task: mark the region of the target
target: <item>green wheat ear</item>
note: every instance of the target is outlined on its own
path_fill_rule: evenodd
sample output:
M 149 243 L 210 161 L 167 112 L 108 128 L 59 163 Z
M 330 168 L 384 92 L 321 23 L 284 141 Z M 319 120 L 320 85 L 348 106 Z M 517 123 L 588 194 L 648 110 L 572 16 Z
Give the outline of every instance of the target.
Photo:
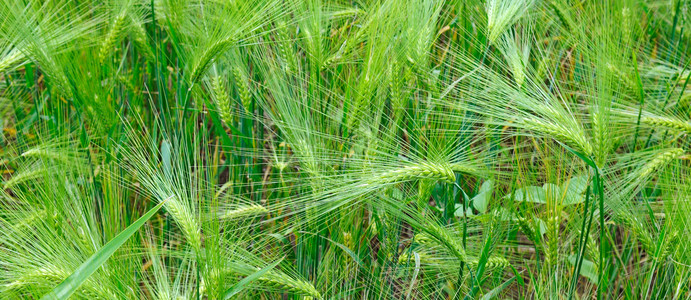
M 269 286 L 271 286 L 280 290 L 284 290 L 292 292 L 298 294 L 318 299 L 322 299 L 321 295 L 312 284 L 306 281 L 295 279 L 279 271 L 275 270 L 270 270 L 259 278 L 257 280 Z
M 222 219 L 233 220 L 241 218 L 262 215 L 268 213 L 268 209 L 260 205 L 252 204 L 250 205 L 244 205 L 234 209 L 226 211 L 222 214 Z
M 683 121 L 679 119 L 674 118 L 662 117 L 643 117 L 640 121 L 644 123 L 654 127 L 661 127 L 674 130 L 688 134 L 691 134 L 691 123 Z
M 511 26 L 527 12 L 535 1 L 531 0 L 488 0 L 485 4 L 487 16 L 487 34 L 490 44 L 493 44 L 497 41 L 507 28 Z
M 407 181 L 415 179 L 430 179 L 450 183 L 454 183 L 456 178 L 451 165 L 426 162 L 408 166 L 383 173 L 371 179 L 370 183 L 374 184 L 381 183 L 393 183 Z
M 114 47 L 122 31 L 125 26 L 126 11 L 122 11 L 113 21 L 99 50 L 99 59 L 102 64 L 107 58 L 108 58 Z
M 681 156 L 685 153 L 685 150 L 680 148 L 673 148 L 660 153 L 654 158 L 639 169 L 638 177 L 642 178 L 646 178 L 654 172 L 659 169 L 665 166 L 670 162 L 675 159 Z
M 211 79 L 211 85 L 213 93 L 212 96 L 215 101 L 221 117 L 221 120 L 227 124 L 232 124 L 232 119 L 233 117 L 232 112 L 231 101 L 226 88 L 225 82 L 220 76 L 216 76 Z
M 237 86 L 240 99 L 244 109 L 247 113 L 251 113 L 252 107 L 251 108 L 252 102 L 251 93 L 249 87 L 248 79 L 244 74 L 240 67 L 234 67 L 233 70 L 233 75 Z

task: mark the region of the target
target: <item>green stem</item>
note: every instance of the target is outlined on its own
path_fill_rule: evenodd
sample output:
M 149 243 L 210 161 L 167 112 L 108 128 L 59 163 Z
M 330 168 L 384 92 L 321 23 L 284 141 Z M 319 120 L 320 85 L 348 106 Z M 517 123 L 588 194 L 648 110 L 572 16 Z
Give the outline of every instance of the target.
M 577 255 L 577 259 L 575 264 L 575 268 L 568 296 L 569 300 L 573 299 L 573 294 L 575 290 L 580 272 L 581 267 L 586 244 L 590 229 L 590 222 L 591 224 L 593 214 L 591 212 L 591 216 L 592 217 L 588 218 L 588 209 L 590 202 L 590 196 L 591 192 L 590 185 L 588 185 L 586 191 L 584 207 L 584 218 L 581 231 L 581 235 L 579 238 L 579 247 Z
M 606 231 L 604 216 L 604 185 L 599 171 L 596 167 L 595 172 L 595 183 L 598 191 L 599 205 L 600 236 L 599 254 L 598 283 L 598 300 L 602 298 L 602 294 L 604 282 L 603 280 L 604 276 L 605 268 L 604 264 L 605 248 L 605 229 Z

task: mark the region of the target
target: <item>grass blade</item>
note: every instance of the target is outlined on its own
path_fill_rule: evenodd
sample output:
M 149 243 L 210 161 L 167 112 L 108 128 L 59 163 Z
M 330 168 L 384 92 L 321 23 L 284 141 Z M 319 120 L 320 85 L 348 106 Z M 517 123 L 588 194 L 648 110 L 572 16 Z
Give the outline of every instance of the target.
M 150 218 L 160 209 L 167 200 L 166 199 L 154 207 L 115 237 L 95 253 L 86 261 L 81 265 L 68 277 L 64 280 L 49 293 L 43 296 L 41 300 L 62 299 L 66 299 L 72 295 L 79 287 L 83 283 L 118 249 Z
M 278 265 L 282 260 L 281 259 L 244 278 L 225 292 L 224 299 L 230 299 L 230 298 L 243 290 L 245 286 L 258 279 L 266 273 L 268 272 Z

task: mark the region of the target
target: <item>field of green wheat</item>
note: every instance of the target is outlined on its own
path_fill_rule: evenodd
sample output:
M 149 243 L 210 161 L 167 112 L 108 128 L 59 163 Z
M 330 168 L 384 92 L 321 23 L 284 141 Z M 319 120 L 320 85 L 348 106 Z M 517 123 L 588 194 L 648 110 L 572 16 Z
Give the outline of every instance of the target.
M 684 0 L 0 0 L 0 299 L 269 299 L 290 300 L 371 299 L 691 299 L 691 91 L 691 1 Z

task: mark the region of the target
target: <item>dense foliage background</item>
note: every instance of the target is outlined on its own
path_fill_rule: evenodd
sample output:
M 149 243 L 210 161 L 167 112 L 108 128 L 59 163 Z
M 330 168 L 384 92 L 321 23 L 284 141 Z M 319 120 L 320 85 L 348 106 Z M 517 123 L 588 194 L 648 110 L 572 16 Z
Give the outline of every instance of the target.
M 590 298 L 691 299 L 691 204 L 691 85 L 691 4 L 686 0 L 371 0 L 129 0 L 81 1 L 3 0 L 0 6 L 0 294 L 2 299 L 226 299 L 585 299 Z

